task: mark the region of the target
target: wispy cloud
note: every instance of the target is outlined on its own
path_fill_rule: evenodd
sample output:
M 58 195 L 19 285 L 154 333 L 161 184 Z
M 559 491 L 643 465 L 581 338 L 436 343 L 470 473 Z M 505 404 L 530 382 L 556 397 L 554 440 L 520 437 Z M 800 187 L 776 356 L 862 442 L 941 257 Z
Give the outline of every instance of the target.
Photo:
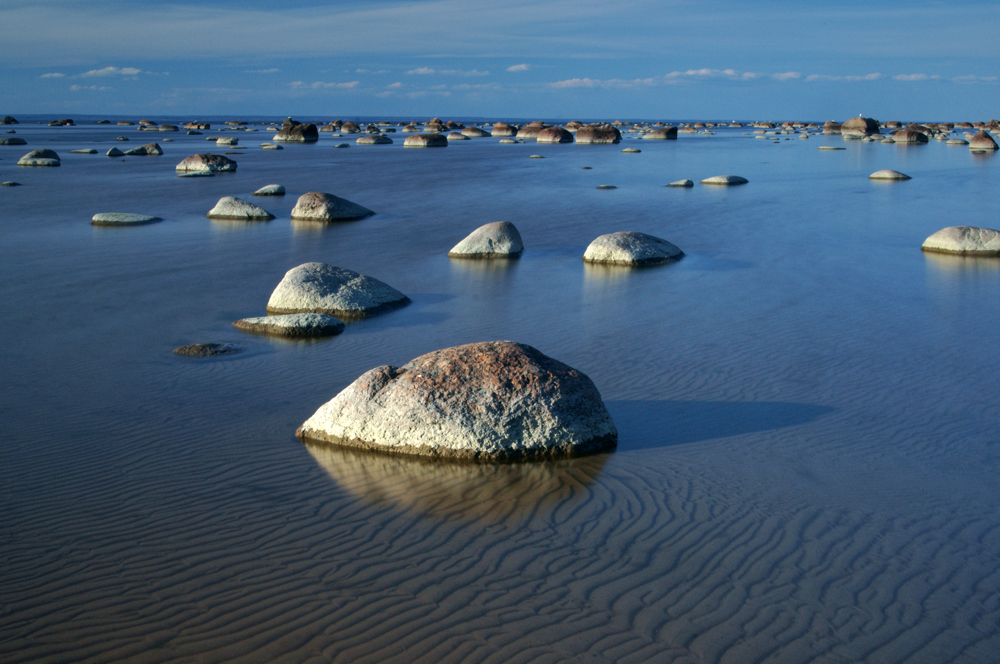
M 527 64 L 518 64 L 510 66 L 505 70 L 508 72 L 522 72 L 529 71 L 531 67 Z
M 133 77 L 143 74 L 148 74 L 152 72 L 145 72 L 137 68 L 130 67 L 122 68 L 110 66 L 101 69 L 91 70 L 78 75 L 81 77 L 110 77 L 114 76 Z
M 802 74 L 798 72 L 790 71 L 791 72 L 777 73 L 770 75 L 775 79 L 781 81 L 797 80 L 802 78 Z
M 361 74 L 384 74 L 391 73 L 391 71 L 382 69 L 383 70 L 373 70 L 369 69 L 359 68 L 354 71 L 354 73 Z
M 962 76 L 954 77 L 950 80 L 957 83 L 995 83 L 999 80 L 997 76 L 987 76 L 963 75 Z
M 482 71 L 475 69 L 467 71 L 451 69 L 437 69 L 429 67 L 420 67 L 406 71 L 407 75 L 437 75 L 460 76 L 485 76 L 489 75 L 489 71 Z
M 358 87 L 360 85 L 360 81 L 339 82 L 326 82 L 318 81 L 308 84 L 302 81 L 296 81 L 290 84 L 290 87 L 294 89 L 329 89 L 333 88 L 346 89 L 350 89 Z
M 38 77 L 43 79 L 50 78 L 56 79 L 57 78 L 64 78 L 66 74 L 55 72 L 53 73 L 47 73 Z
M 268 74 L 280 72 L 280 68 L 266 68 L 268 69 L 250 70 L 244 70 L 243 74 L 244 73 L 253 74 Z
M 85 91 L 105 91 L 113 89 L 106 86 L 99 86 L 93 85 L 87 86 L 83 86 L 76 84 L 69 86 L 69 90 L 74 92 Z
M 884 76 L 880 73 L 872 73 L 864 75 L 846 75 L 842 76 L 838 75 L 824 75 L 814 74 L 810 75 L 805 78 L 806 82 L 823 81 L 842 81 L 849 82 L 872 81 L 881 79 Z
M 904 81 L 916 81 L 937 80 L 941 77 L 937 75 L 931 75 L 920 73 L 916 74 L 904 74 L 893 76 L 893 80 Z
M 395 82 L 386 86 L 387 89 L 398 89 L 402 87 L 402 82 Z

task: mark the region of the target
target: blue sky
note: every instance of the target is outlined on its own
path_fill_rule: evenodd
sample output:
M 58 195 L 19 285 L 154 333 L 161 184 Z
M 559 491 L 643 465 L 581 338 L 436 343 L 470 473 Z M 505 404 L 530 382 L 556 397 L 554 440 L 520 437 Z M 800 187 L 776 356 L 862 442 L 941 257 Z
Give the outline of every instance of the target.
M 192 3 L 138 0 L 0 0 L 0 114 L 199 116 L 216 115 L 342 117 L 347 116 L 626 119 L 843 119 L 861 114 L 884 120 L 984 120 L 1000 116 L 1000 2 L 794 2 L 783 0 L 694 2 L 677 0 L 378 0 L 314 3 L 261 0 L 203 0 Z

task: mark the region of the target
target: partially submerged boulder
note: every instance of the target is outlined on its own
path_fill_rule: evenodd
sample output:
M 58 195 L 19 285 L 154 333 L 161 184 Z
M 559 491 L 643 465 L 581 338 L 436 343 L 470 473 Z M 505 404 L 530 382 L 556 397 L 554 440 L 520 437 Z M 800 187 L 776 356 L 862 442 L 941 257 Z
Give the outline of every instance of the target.
M 942 229 L 928 237 L 923 243 L 921 247 L 923 251 L 972 255 L 1000 255 L 1000 231 L 992 229 L 966 226 L 956 226 Z
M 300 313 L 246 318 L 235 321 L 232 326 L 246 332 L 275 336 L 297 338 L 308 338 L 337 335 L 344 331 L 345 326 L 344 322 L 334 316 L 318 313 Z
M 666 127 L 654 130 L 647 133 L 642 136 L 642 139 L 647 140 L 676 140 L 678 135 L 678 131 L 677 127 Z
M 35 167 L 55 167 L 60 166 L 61 162 L 59 156 L 55 151 L 48 149 L 38 149 L 30 152 L 20 158 L 17 163 L 18 166 Z
M 633 266 L 661 264 L 681 258 L 684 254 L 678 247 L 663 239 L 640 232 L 617 232 L 600 236 L 588 246 L 583 257 L 585 262 Z
M 732 175 L 720 175 L 701 180 L 701 184 L 710 185 L 736 185 L 749 183 L 747 179 L 740 176 Z
M 906 128 L 908 129 L 901 129 L 892 134 L 892 141 L 897 144 L 925 144 L 929 142 L 928 135 L 917 130 Z
M 393 140 L 390 138 L 381 134 L 368 134 L 358 138 L 356 141 L 356 145 L 379 145 L 392 144 Z
M 593 125 L 583 126 L 577 129 L 575 133 L 575 142 L 578 144 L 618 144 L 621 140 L 621 132 L 615 127 L 606 123 L 606 125 Z
M 93 215 L 91 223 L 96 226 L 133 226 L 149 224 L 160 220 L 154 216 L 131 213 L 121 213 L 113 212 L 111 213 L 98 213 Z
M 1000 147 L 990 134 L 983 130 L 979 130 L 969 141 L 969 150 L 996 150 Z
M 448 141 L 444 135 L 437 133 L 422 133 L 409 136 L 404 140 L 404 147 L 447 147 Z
M 175 170 L 181 172 L 195 171 L 228 172 L 235 172 L 237 168 L 237 162 L 222 155 L 208 154 L 197 154 L 186 158 L 177 165 Z
M 207 214 L 208 218 L 221 219 L 255 221 L 266 221 L 274 219 L 274 215 L 260 207 L 233 196 L 227 196 L 220 199 L 216 205 Z
M 293 220 L 300 220 L 324 222 L 349 221 L 362 219 L 375 214 L 372 210 L 347 200 L 328 193 L 318 192 L 308 192 L 300 196 L 290 215 Z
M 315 142 L 319 139 L 317 126 L 311 123 L 303 124 L 286 120 L 281 129 L 272 138 L 273 141 L 287 142 Z
M 296 267 L 288 271 L 271 295 L 267 305 L 267 313 L 272 314 L 303 313 L 309 312 L 329 314 L 346 320 L 363 318 L 400 307 L 411 301 L 407 296 L 381 281 L 353 271 L 317 262 L 311 262 Z
M 174 354 L 191 357 L 215 357 L 229 355 L 241 352 L 243 348 L 235 344 L 229 343 L 198 343 L 191 344 L 174 349 Z
M 841 135 L 846 138 L 862 138 L 866 136 L 876 135 L 880 134 L 880 130 L 879 123 L 872 118 L 856 117 L 850 119 L 842 124 L 840 130 Z
M 150 143 L 134 148 L 130 149 L 124 152 L 124 155 L 131 156 L 161 156 L 163 152 L 162 148 L 156 143 Z
M 383 365 L 365 373 L 310 417 L 295 433 L 300 439 L 418 456 L 486 461 L 574 456 L 611 448 L 617 444 L 618 433 L 595 385 L 585 374 L 545 355 L 533 347 L 509 341 L 491 341 L 438 350 L 419 357 L 401 367 Z
M 475 127 L 466 127 L 460 132 L 465 136 L 469 138 L 490 137 L 491 133 L 479 128 Z
M 270 184 L 264 186 L 253 192 L 253 196 L 284 196 L 286 193 L 285 186 L 278 184 Z
M 7 146 L 13 146 L 26 145 L 27 141 L 20 137 L 0 137 L 0 145 Z
M 879 180 L 891 180 L 898 181 L 911 179 L 911 176 L 902 173 L 891 169 L 883 169 L 870 174 L 868 179 Z
M 558 127 L 553 126 L 541 129 L 536 136 L 537 143 L 570 143 L 574 142 L 574 135 L 562 127 Z
M 694 182 L 689 179 L 684 179 L 672 182 L 665 186 L 672 187 L 681 187 L 688 188 L 694 186 Z
M 497 122 L 492 125 L 490 134 L 494 137 L 506 137 L 515 136 L 517 132 L 517 128 L 506 123 L 502 122 Z
M 523 140 L 530 139 L 536 139 L 539 133 L 545 128 L 549 126 L 541 121 L 534 121 L 524 126 L 517 132 L 516 137 Z
M 448 253 L 449 258 L 509 258 L 519 256 L 523 250 L 522 238 L 514 224 L 506 221 L 490 222 L 479 227 L 451 249 Z

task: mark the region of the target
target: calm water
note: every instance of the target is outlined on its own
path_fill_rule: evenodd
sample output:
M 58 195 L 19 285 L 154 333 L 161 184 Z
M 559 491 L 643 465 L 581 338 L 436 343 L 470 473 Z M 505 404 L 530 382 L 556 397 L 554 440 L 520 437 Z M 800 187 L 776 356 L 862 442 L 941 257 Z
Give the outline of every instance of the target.
M 617 146 L 502 144 L 490 138 L 450 143 L 447 149 L 404 150 L 400 133 L 392 146 L 355 146 L 351 136 L 264 152 L 272 132 L 241 133 L 236 174 L 177 179 L 173 166 L 192 153 L 228 151 L 199 137 L 113 126 L 61 128 L 24 124 L 14 127 L 28 146 L 0 146 L 0 178 L 24 185 L 0 190 L 0 268 L 5 302 L 0 490 L 0 656 L 8 662 L 419 662 L 992 662 L 1000 648 L 999 402 L 994 356 L 1000 337 L 1000 260 L 932 256 L 918 249 L 927 235 L 950 225 L 1000 227 L 994 200 L 1000 158 L 937 142 L 906 147 L 823 138 L 757 141 L 737 128 L 665 142 L 627 139 Z M 294 428 L 361 373 L 380 364 L 400 364 L 433 349 L 492 338 L 524 342 L 587 373 L 598 386 L 621 432 L 616 452 L 568 462 L 491 467 L 440 465 L 301 445 Z M 309 260 L 326 262 L 375 276 L 412 297 L 409 307 L 350 325 L 340 337 L 292 343 L 239 333 L 230 323 L 259 314 L 285 271 Z M 593 237 L 618 230 L 646 231 L 679 245 L 687 257 L 669 266 L 636 270 L 585 267 L 580 256 Z M 447 259 L 446 251 L 482 223 L 513 221 L 527 246 L 518 261 L 485 264 Z M 364 221 L 320 227 L 289 222 L 290 209 L 307 190 L 334 193 L 378 212 Z M 219 223 L 204 215 L 227 194 L 249 199 L 277 216 L 268 223 Z M 248 350 L 229 359 L 195 360 L 171 354 L 176 346 L 206 341 L 239 343 Z M 113 211 L 153 214 L 164 221 L 137 228 L 93 228 L 92 214 Z M 667 189 L 668 181 L 740 174 L 751 184 L 732 188 Z M 18 168 L 17 158 L 42 146 L 61 154 L 60 168 Z M 156 141 L 164 156 L 107 158 L 104 151 Z M 910 174 L 908 182 L 876 183 L 866 176 L 886 167 Z M 253 190 L 275 182 L 288 188 L 284 198 L 252 198 Z

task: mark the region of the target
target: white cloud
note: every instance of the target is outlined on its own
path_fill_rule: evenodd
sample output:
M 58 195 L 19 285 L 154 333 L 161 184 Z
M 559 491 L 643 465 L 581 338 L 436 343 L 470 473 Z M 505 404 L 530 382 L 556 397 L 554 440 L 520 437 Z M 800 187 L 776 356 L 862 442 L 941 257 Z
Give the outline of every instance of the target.
M 244 73 L 253 74 L 267 74 L 276 73 L 280 71 L 278 68 L 267 68 L 269 69 L 253 70 L 244 70 L 243 74 Z
M 385 74 L 392 72 L 389 70 L 373 70 L 361 68 L 360 69 L 356 69 L 354 73 L 361 74 Z
M 40 76 L 39 78 L 64 78 L 66 74 L 64 74 L 56 72 L 54 73 L 47 73 Z
M 550 83 L 549 86 L 557 89 L 574 88 L 593 88 L 597 87 L 608 88 L 628 88 L 652 86 L 664 82 L 660 79 L 650 78 L 625 80 L 627 79 L 608 79 L 604 80 L 587 78 L 574 78 Z
M 909 74 L 892 76 L 894 80 L 903 81 L 915 81 L 936 80 L 941 77 L 937 75 L 930 75 L 920 73 L 916 74 Z
M 329 89 L 333 88 L 346 89 L 356 88 L 360 85 L 360 81 L 340 82 L 326 82 L 318 81 L 308 84 L 302 81 L 296 81 L 290 84 L 290 87 L 294 89 L 304 89 L 308 88 L 315 89 Z
M 133 77 L 145 73 L 147 74 L 151 72 L 144 72 L 139 69 L 130 67 L 124 68 L 119 68 L 110 66 L 97 70 L 90 70 L 79 75 L 82 77 L 97 77 L 120 76 Z
M 84 91 L 105 91 L 113 89 L 109 87 L 92 85 L 88 86 L 83 86 L 75 84 L 70 86 L 70 90 L 75 92 Z
M 880 73 L 872 73 L 862 76 L 844 76 L 822 75 L 814 74 L 807 76 L 805 80 L 808 82 L 819 81 L 844 81 L 848 82 L 871 81 L 881 79 L 883 75 Z
M 802 78 L 802 74 L 798 72 L 791 71 L 791 72 L 778 73 L 772 74 L 772 77 L 780 81 L 795 80 Z
M 387 89 L 397 89 L 402 87 L 402 83 L 400 82 L 395 82 L 386 86 Z
M 559 89 L 568 88 L 591 88 L 600 86 L 602 82 L 599 80 L 588 78 L 574 78 L 561 81 L 554 82 L 550 84 L 550 87 Z
M 530 65 L 526 64 L 517 64 L 507 68 L 506 71 L 511 72 L 522 72 L 530 70 Z
M 485 76 L 489 75 L 489 71 L 472 70 L 466 71 L 450 69 L 436 69 L 428 67 L 419 67 L 419 68 L 408 70 L 405 74 L 414 75 L 439 75 L 462 76 Z

